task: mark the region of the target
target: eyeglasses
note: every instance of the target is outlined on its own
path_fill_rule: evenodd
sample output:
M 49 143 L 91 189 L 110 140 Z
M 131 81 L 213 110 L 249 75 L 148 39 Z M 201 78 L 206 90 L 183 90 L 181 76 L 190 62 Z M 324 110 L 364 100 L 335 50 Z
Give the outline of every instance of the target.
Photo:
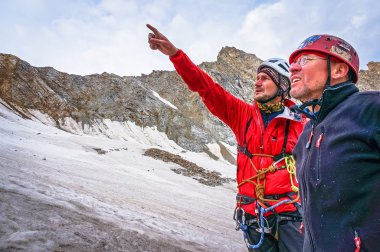
M 309 57 L 305 55 L 301 56 L 298 60 L 293 62 L 292 64 L 291 62 L 291 66 L 295 66 L 293 65 L 298 64 L 302 67 L 306 65 L 309 60 L 328 60 L 325 58 L 315 58 Z

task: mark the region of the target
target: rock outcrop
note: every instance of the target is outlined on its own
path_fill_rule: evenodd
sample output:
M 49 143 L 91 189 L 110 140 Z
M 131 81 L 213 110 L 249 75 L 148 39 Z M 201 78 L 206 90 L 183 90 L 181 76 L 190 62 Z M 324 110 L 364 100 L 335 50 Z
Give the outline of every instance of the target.
M 207 143 L 223 142 L 234 145 L 235 139 L 231 131 L 220 121 L 209 113 L 196 93 L 190 92 L 175 71 L 154 71 L 150 74 L 136 77 L 122 76 L 106 73 L 81 76 L 60 72 L 50 67 L 34 67 L 13 55 L 5 54 L 0 54 L 0 101 L 25 118 L 34 118 L 32 111 L 36 110 L 51 117 L 56 127 L 64 128 L 65 118 L 71 118 L 84 127 L 91 128 L 92 124 L 107 119 L 120 122 L 131 121 L 142 127 L 155 127 L 183 148 L 194 151 L 205 151 Z M 206 62 L 199 65 L 216 81 L 234 95 L 248 102 L 252 102 L 253 88 L 257 67 L 262 61 L 253 54 L 249 54 L 232 47 L 225 47 L 220 51 L 216 62 Z M 361 70 L 359 89 L 364 90 L 380 90 L 380 62 L 370 62 L 367 70 Z
M 380 62 L 370 62 L 367 64 L 368 70 L 360 70 L 359 73 L 359 81 L 358 86 L 361 91 L 380 90 Z

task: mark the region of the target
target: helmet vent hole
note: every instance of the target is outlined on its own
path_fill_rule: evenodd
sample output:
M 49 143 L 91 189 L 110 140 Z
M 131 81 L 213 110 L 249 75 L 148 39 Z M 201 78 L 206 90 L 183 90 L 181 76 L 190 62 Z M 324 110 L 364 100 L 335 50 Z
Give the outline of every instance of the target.
M 289 72 L 288 70 L 289 69 L 283 66 L 284 65 L 279 64 L 279 68 L 280 66 L 284 71 Z

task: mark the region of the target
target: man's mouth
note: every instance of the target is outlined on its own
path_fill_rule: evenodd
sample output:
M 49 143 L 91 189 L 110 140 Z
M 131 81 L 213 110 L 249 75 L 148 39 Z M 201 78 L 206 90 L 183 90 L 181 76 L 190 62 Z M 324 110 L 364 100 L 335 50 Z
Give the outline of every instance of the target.
M 297 82 L 301 80 L 302 79 L 297 77 L 292 79 L 292 84 Z

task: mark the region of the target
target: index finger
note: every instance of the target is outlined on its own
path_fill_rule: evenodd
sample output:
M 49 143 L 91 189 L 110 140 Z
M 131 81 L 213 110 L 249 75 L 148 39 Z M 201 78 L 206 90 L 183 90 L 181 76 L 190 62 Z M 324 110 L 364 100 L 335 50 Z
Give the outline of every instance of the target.
M 158 30 L 156 28 L 149 24 L 146 24 L 146 25 L 155 35 L 159 35 L 160 34 Z

